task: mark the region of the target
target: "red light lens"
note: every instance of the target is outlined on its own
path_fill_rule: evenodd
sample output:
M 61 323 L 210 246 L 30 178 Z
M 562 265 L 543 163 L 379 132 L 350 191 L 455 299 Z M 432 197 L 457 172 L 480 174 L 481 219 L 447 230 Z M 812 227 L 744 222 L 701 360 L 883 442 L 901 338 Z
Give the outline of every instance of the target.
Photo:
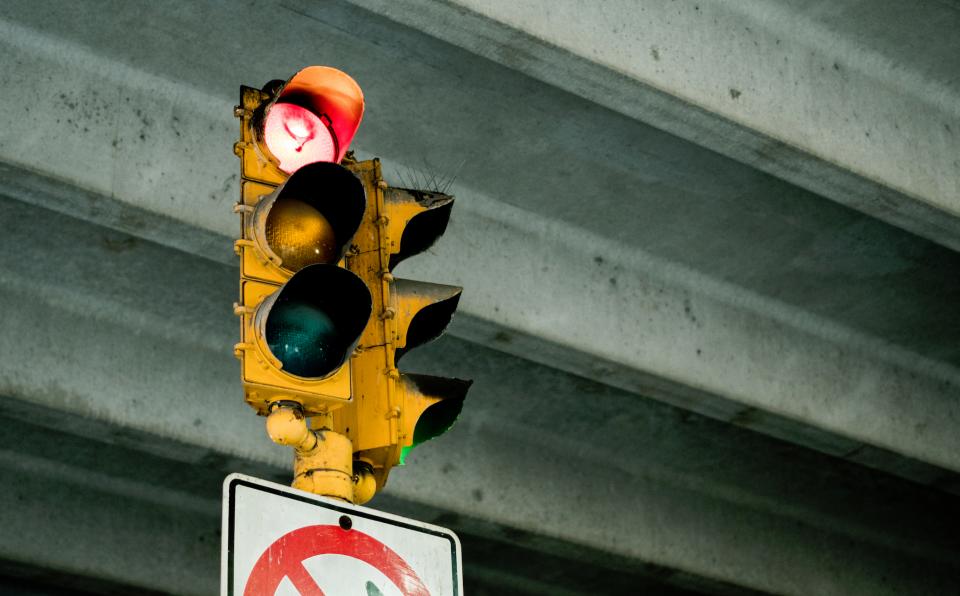
M 334 162 L 336 158 L 336 146 L 332 133 L 320 117 L 305 108 L 289 103 L 278 103 L 273 105 L 267 114 L 264 127 L 265 142 L 269 150 L 279 161 L 280 170 L 290 174 L 307 164 L 319 161 Z

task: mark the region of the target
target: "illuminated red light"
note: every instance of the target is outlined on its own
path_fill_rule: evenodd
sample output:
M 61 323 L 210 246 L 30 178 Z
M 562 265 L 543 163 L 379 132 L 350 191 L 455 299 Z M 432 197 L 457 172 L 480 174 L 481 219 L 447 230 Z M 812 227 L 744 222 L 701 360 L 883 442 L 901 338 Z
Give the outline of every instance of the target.
M 264 140 L 269 150 L 279 162 L 279 168 L 290 175 L 304 165 L 320 161 L 333 162 L 337 161 L 337 146 L 331 131 L 320 117 L 309 110 L 294 104 L 278 102 L 272 106 L 266 116 L 264 127 Z

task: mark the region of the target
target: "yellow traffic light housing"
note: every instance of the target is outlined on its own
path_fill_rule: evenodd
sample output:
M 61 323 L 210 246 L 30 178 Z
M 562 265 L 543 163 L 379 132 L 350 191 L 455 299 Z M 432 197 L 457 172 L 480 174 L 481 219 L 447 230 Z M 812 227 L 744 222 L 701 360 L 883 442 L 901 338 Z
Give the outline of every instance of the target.
M 363 187 L 352 173 L 335 163 L 317 162 L 301 167 L 269 194 L 257 194 L 265 185 L 243 180 L 242 203 L 236 207 L 242 216 L 242 238 L 235 243 L 241 262 L 241 302 L 237 309 L 242 318 L 242 341 L 237 347 L 247 401 L 261 413 L 266 413 L 271 402 L 282 399 L 299 403 L 308 414 L 328 411 L 328 401 L 350 400 L 350 371 L 341 369 L 370 317 L 371 298 L 363 281 L 338 266 L 360 224 L 366 207 Z M 299 317 L 298 342 L 311 342 L 310 347 L 294 343 L 277 343 L 279 337 L 290 339 Z M 318 360 L 310 366 L 302 361 L 310 356 Z
M 362 503 L 385 485 L 390 470 L 416 445 L 445 431 L 458 415 L 470 381 L 399 373 L 396 363 L 406 351 L 440 336 L 453 316 L 462 288 L 393 278 L 395 264 L 428 248 L 445 231 L 453 203 L 452 196 L 427 191 L 391 188 L 382 178 L 379 160 L 357 162 L 345 153 L 364 111 L 361 89 L 345 73 L 326 67 L 308 67 L 286 82 L 271 82 L 262 89 L 241 88 L 241 105 L 234 111 L 241 120 L 241 138 L 234 148 L 241 160 L 241 238 L 235 243 L 241 266 L 241 298 L 234 310 L 241 316 L 241 341 L 237 346 L 246 401 L 267 419 L 271 439 L 295 448 L 294 487 Z
M 400 262 L 429 248 L 445 230 L 452 210 L 453 198 L 442 193 L 389 187 L 382 178 L 380 162 L 375 159 L 348 165 L 362 181 L 367 197 L 367 212 L 354 239 L 356 253 L 346 258 L 347 267 L 367 283 L 373 302 L 373 315 L 352 361 L 353 401 L 333 413 L 333 427 L 351 438 L 355 459 L 370 466 L 380 490 L 384 485 L 393 466 L 403 463 L 404 457 L 413 447 L 445 431 L 458 416 L 470 381 L 403 374 L 397 368 L 397 361 L 408 351 L 441 335 L 453 316 L 462 289 L 458 287 L 395 278 L 391 270 Z

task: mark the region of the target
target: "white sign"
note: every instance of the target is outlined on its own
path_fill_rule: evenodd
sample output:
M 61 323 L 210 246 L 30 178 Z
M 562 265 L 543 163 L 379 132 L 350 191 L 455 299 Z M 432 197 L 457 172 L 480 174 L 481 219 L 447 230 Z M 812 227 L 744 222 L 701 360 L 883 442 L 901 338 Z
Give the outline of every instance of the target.
M 463 596 L 460 541 L 453 532 L 439 527 L 326 498 L 248 476 L 232 474 L 224 482 L 221 584 L 221 594 L 230 596 Z

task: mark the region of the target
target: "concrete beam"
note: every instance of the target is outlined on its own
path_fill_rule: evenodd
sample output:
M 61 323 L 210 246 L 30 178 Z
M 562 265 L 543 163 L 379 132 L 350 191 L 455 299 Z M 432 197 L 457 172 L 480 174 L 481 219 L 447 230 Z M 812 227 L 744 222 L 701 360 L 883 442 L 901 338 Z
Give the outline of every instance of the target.
M 933 1 L 916 2 L 906 6 L 894 0 L 803 4 L 782 0 L 705 2 L 659 0 L 642 4 L 621 0 L 589 8 L 576 0 L 547 0 L 519 3 L 502 0 L 402 1 L 350 0 L 357 5 L 668 132 L 707 147 L 814 192 L 960 251 L 960 91 L 955 74 L 960 65 L 960 43 L 952 33 L 960 26 L 960 12 L 954 5 Z M 922 53 L 914 47 L 920 31 L 926 40 Z
M 794 446 L 454 338 L 448 338 L 406 356 L 408 370 L 476 378 L 464 416 L 454 431 L 414 452 L 408 467 L 394 471 L 387 494 L 444 513 L 465 528 L 474 520 L 510 532 L 547 540 L 547 552 L 564 544 L 661 570 L 662 581 L 679 589 L 837 594 L 920 594 L 946 591 L 957 578 L 956 498 Z M 198 469 L 214 465 L 218 471 L 257 463 L 275 471 L 288 465 L 289 453 L 265 440 L 261 421 L 240 403 L 235 361 L 229 350 L 237 326 L 227 308 L 237 283 L 233 268 L 17 201 L 3 200 L 3 220 L 18 222 L 0 241 L 0 393 L 7 395 L 3 416 L 39 427 L 115 444 Z M 11 434 L 7 462 L 17 470 L 11 479 L 31 474 L 76 478 L 59 469 L 33 464 L 36 446 Z M 137 469 L 140 499 L 166 499 L 162 487 L 186 481 L 150 476 L 151 464 Z M 180 507 L 193 512 L 206 506 L 189 498 Z M 44 441 L 42 431 L 34 442 L 51 449 L 62 441 Z M 102 562 L 88 568 L 91 574 L 104 574 Z M 12 542 L 4 556 L 14 559 Z
M 80 442 L 57 432 L 43 429 L 34 437 L 22 432 L 32 427 L 3 419 L 4 446 L 0 453 L 0 476 L 6 488 L 0 492 L 0 522 L 5 530 L 0 534 L 0 587 L 5 587 L 4 575 L 24 576 L 23 571 L 3 573 L 3 566 L 44 568 L 40 584 L 57 584 L 57 577 L 80 578 L 60 587 L 115 594 L 153 593 L 204 595 L 218 593 L 219 502 L 191 495 L 179 489 L 165 486 L 161 477 L 162 468 L 145 468 L 157 460 L 135 452 L 118 459 L 119 449 L 95 451 L 96 455 L 114 456 L 114 462 L 134 467 L 146 477 L 137 482 L 103 473 L 95 468 L 76 466 L 77 453 L 38 454 L 37 443 L 64 438 L 59 448 L 76 448 Z M 11 442 L 14 437 L 22 442 L 18 445 Z
M 931 484 L 950 486 L 960 465 L 957 434 L 960 348 L 955 340 L 960 317 L 951 306 L 960 298 L 960 256 L 653 128 L 345 3 L 262 4 L 240 11 L 185 2 L 165 7 L 96 6 L 82 2 L 59 6 L 54 17 L 30 3 L 7 3 L 0 24 L 6 78 L 0 148 L 8 194 L 220 262 L 233 262 L 228 241 L 238 226 L 229 209 L 236 198 L 236 159 L 229 153 L 238 126 L 230 115 L 239 82 L 256 84 L 315 61 L 344 65 L 363 83 L 370 107 L 357 142 L 360 149 L 385 155 L 388 177 L 410 176 L 421 158 L 450 174 L 467 157 L 453 191 L 460 197 L 450 231 L 434 254 L 412 261 L 400 274 L 465 285 L 462 314 L 452 334 L 757 430 Z M 278 35 L 254 61 L 237 35 L 250 21 Z M 10 290 L 44 282 L 53 301 L 59 280 L 37 281 L 32 269 L 10 256 Z M 121 278 L 144 264 L 110 254 L 108 266 Z M 143 313 L 109 308 L 102 314 L 109 324 Z M 179 310 L 195 309 L 199 294 L 172 297 Z M 198 418 L 165 420 L 173 437 Z M 182 287 L 207 288 L 206 268 Z M 603 149 L 583 151 L 583 138 L 603 138 Z M 76 253 L 88 241 L 80 236 L 65 251 Z M 61 370 L 63 387 L 75 380 Z M 50 367 L 64 362 L 47 354 Z
M 0 591 L 21 596 L 60 594 L 210 594 L 218 592 L 220 552 L 220 485 L 227 472 L 237 470 L 280 481 L 289 471 L 214 454 L 192 465 L 143 451 L 140 441 L 155 442 L 157 438 L 92 419 L 87 424 L 97 429 L 96 436 L 82 436 L 31 423 L 45 413 L 35 405 L 5 397 L 0 418 L 0 477 L 11 489 L 0 494 L 0 521 L 7 530 L 0 537 Z M 671 572 L 624 558 L 473 519 L 391 496 L 377 497 L 377 509 L 444 524 L 458 532 L 465 555 L 465 587 L 472 594 L 554 594 L 564 586 L 575 593 L 617 594 L 630 587 L 668 596 L 691 596 L 695 593 L 669 585 L 680 583 Z M 696 583 L 687 578 L 682 582 L 720 594 L 746 594 L 750 592 L 701 579 Z
M 470 289 L 462 298 L 462 313 L 450 331 L 465 339 L 625 389 L 888 471 L 920 482 L 954 490 L 957 450 L 953 446 L 957 405 L 949 389 L 958 385 L 955 370 L 757 297 L 743 296 L 736 289 L 622 248 L 563 224 L 543 222 L 477 195 L 461 201 L 441 248 L 398 269 L 401 275 L 461 284 Z M 223 261 L 231 240 L 89 194 L 71 192 L 68 187 L 7 167 L 6 176 L 21 198 L 89 218 Z M 212 261 L 180 284 L 188 294 L 179 295 L 177 311 L 196 310 L 194 293 L 210 282 Z M 111 254 L 96 258 L 115 272 L 113 284 L 145 265 L 140 261 Z M 14 258 L 10 267 L 22 269 L 15 283 L 37 284 L 32 263 Z M 8 236 L 11 257 L 24 251 L 17 242 L 29 242 L 26 221 L 21 235 Z M 206 325 L 229 318 L 226 310 L 210 311 Z M 75 254 L 87 240 L 77 237 L 75 246 L 62 248 Z M 640 317 L 624 328 L 623 316 Z M 55 296 L 58 279 L 46 281 Z M 900 398 L 909 384 L 912 401 Z M 105 317 L 123 316 L 111 307 Z M 51 367 L 61 360 L 51 351 Z M 464 250 L 442 250 L 443 246 L 460 246 Z M 581 305 L 592 305 L 587 319 Z

